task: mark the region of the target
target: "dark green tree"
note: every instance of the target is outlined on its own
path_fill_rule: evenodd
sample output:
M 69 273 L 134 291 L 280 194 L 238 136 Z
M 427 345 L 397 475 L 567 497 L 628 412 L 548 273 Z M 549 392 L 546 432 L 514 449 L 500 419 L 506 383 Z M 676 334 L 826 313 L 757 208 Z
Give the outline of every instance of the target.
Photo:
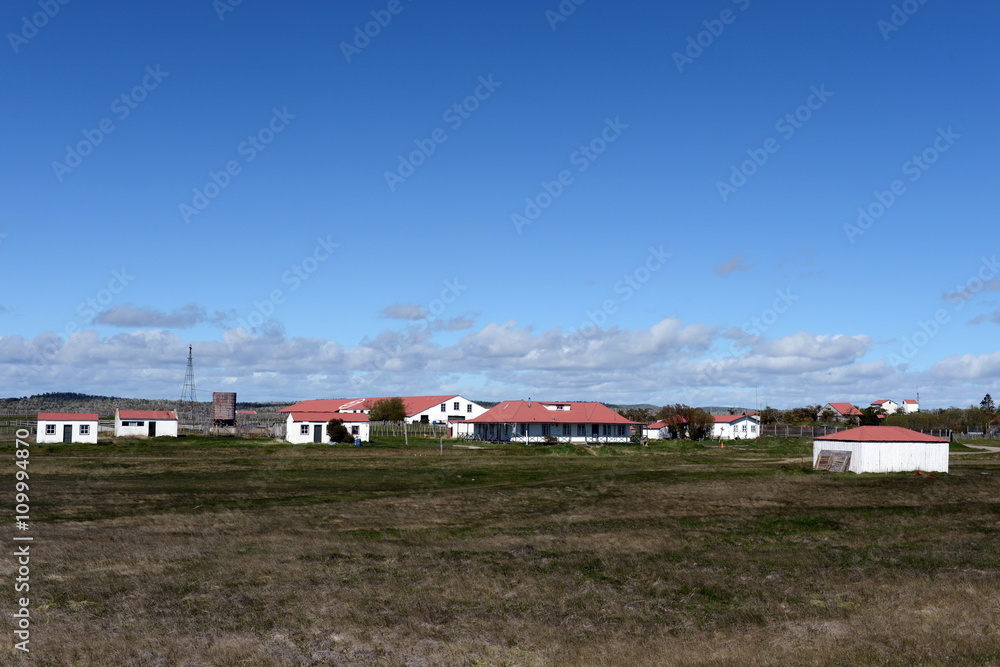
M 406 416 L 406 409 L 402 398 L 398 397 L 392 397 L 379 400 L 374 402 L 370 407 L 369 420 L 374 422 L 378 421 L 395 422 L 401 422 L 405 420 Z
M 331 442 L 340 443 L 352 443 L 354 439 L 349 430 L 344 425 L 344 421 L 337 419 L 331 419 L 328 423 L 326 428 L 328 437 Z

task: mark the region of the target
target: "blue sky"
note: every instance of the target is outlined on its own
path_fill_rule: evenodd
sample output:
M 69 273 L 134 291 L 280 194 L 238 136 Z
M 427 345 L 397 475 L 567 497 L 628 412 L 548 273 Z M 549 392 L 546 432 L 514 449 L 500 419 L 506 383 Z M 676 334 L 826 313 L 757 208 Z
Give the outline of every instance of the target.
M 180 395 L 188 343 L 194 346 L 199 391 L 236 391 L 242 400 L 292 400 L 336 396 L 458 393 L 490 400 L 521 398 L 787 407 L 828 401 L 920 398 L 925 406 L 967 405 L 1000 388 L 1000 270 L 996 258 L 997 168 L 996 4 L 717 1 L 713 3 L 417 2 L 284 3 L 189 0 L 174 3 L 70 2 L 7 2 L 0 11 L 6 118 L 0 249 L 5 268 L 0 296 L 0 396 L 67 391 L 173 399 Z

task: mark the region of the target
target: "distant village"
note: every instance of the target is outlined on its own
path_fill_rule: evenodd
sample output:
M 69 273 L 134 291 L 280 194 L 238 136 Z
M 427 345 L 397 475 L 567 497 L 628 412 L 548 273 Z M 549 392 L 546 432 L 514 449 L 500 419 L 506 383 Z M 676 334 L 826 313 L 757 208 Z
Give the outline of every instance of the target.
M 608 445 L 629 443 L 646 446 L 651 442 L 684 439 L 718 441 L 721 448 L 728 442 L 756 440 L 764 435 L 813 438 L 813 468 L 836 472 L 882 472 L 905 471 L 947 472 L 953 424 L 964 427 L 964 437 L 995 436 L 1000 430 L 1000 420 L 989 393 L 979 405 L 921 413 L 918 399 L 876 399 L 863 408 L 848 402 L 834 402 L 782 411 L 691 407 L 679 404 L 665 406 L 654 412 L 651 406 L 629 406 L 617 408 L 595 401 L 509 400 L 494 404 L 479 402 L 462 395 L 447 395 L 304 400 L 293 404 L 255 404 L 264 409 L 237 409 L 236 393 L 214 392 L 207 416 L 197 401 L 180 402 L 176 409 L 115 408 L 112 420 L 93 412 L 62 412 L 38 410 L 36 418 L 17 427 L 30 426 L 37 443 L 98 443 L 99 434 L 125 438 L 157 438 L 187 435 L 254 435 L 277 438 L 293 444 L 366 444 L 376 435 L 410 435 L 486 443 Z M 132 404 L 140 399 L 110 399 Z
M 328 427 L 333 420 L 344 426 L 350 440 L 370 441 L 372 421 L 380 421 L 379 404 L 391 400 L 400 401 L 400 412 L 391 419 L 406 425 L 436 425 L 444 438 L 492 442 L 603 444 L 683 438 L 726 440 L 755 439 L 762 435 L 762 421 L 767 424 L 770 408 L 763 411 L 729 409 L 727 414 L 709 414 L 707 410 L 678 405 L 666 407 L 655 413 L 647 408 L 617 409 L 600 402 L 511 400 L 488 405 L 461 395 L 418 396 L 307 400 L 275 409 L 279 420 L 272 419 L 266 434 L 293 443 L 333 443 Z M 236 410 L 236 393 L 214 392 L 209 419 L 184 414 L 182 407 L 174 410 L 114 409 L 113 425 L 93 412 L 38 412 L 35 427 L 37 442 L 68 442 L 95 443 L 101 431 L 119 437 L 175 437 L 206 422 L 223 429 L 234 426 L 238 420 L 259 422 L 256 410 Z M 863 409 L 848 402 L 833 402 L 811 408 L 806 420 L 838 425 L 861 425 L 867 413 L 880 420 L 895 414 L 914 414 L 920 411 L 918 400 L 878 399 Z

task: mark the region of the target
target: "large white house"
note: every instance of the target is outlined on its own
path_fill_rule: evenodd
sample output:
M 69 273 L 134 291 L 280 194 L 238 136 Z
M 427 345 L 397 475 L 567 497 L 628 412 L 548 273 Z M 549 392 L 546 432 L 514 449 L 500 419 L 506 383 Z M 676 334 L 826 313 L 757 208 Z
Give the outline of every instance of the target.
M 440 395 L 436 396 L 416 396 L 402 397 L 405 409 L 405 420 L 410 423 L 447 423 L 473 419 L 485 413 L 486 408 L 471 400 L 459 395 Z M 296 412 L 347 413 L 368 414 L 375 403 L 387 397 L 371 397 L 369 398 L 335 399 L 320 399 L 303 401 L 279 410 L 287 413 Z
M 296 444 L 313 443 L 329 443 L 330 439 L 327 433 L 327 424 L 334 419 L 341 420 L 352 436 L 366 442 L 370 440 L 370 427 L 367 414 L 361 413 L 327 412 L 290 412 L 287 417 L 286 438 L 288 442 Z
M 157 437 L 161 436 L 178 437 L 178 421 L 176 412 L 169 410 L 115 410 L 115 435 L 119 437 Z
M 596 444 L 629 442 L 635 422 L 628 420 L 603 404 L 595 402 L 548 402 L 519 400 L 502 402 L 480 416 L 455 425 L 457 434 L 474 440 L 535 443 L 556 442 L 588 443 Z
M 871 403 L 870 407 L 878 409 L 881 408 L 887 416 L 893 414 L 899 409 L 899 404 L 889 399 L 879 399 Z
M 755 415 L 740 414 L 742 415 L 715 415 L 712 434 L 712 438 L 725 440 L 742 439 L 754 439 L 760 437 L 760 418 Z
M 815 468 L 822 453 L 826 452 L 832 456 L 850 456 L 848 470 L 855 473 L 920 471 L 947 473 L 949 464 L 949 441 L 904 428 L 893 426 L 862 426 L 819 437 L 814 440 L 813 463 Z
M 38 413 L 37 422 L 36 443 L 77 443 L 96 444 L 98 435 L 99 415 L 95 413 Z
M 902 410 L 904 414 L 914 413 L 919 412 L 919 404 L 918 400 L 910 399 L 904 399 L 902 406 Z

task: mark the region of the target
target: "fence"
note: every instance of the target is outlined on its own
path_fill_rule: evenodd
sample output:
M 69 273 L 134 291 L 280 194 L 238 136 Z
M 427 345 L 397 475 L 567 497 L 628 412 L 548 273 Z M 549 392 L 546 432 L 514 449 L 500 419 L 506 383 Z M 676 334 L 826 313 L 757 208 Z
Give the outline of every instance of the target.
M 419 423 L 383 422 L 370 422 L 370 436 L 397 437 L 409 436 L 434 438 L 449 437 L 449 426 L 445 424 Z

